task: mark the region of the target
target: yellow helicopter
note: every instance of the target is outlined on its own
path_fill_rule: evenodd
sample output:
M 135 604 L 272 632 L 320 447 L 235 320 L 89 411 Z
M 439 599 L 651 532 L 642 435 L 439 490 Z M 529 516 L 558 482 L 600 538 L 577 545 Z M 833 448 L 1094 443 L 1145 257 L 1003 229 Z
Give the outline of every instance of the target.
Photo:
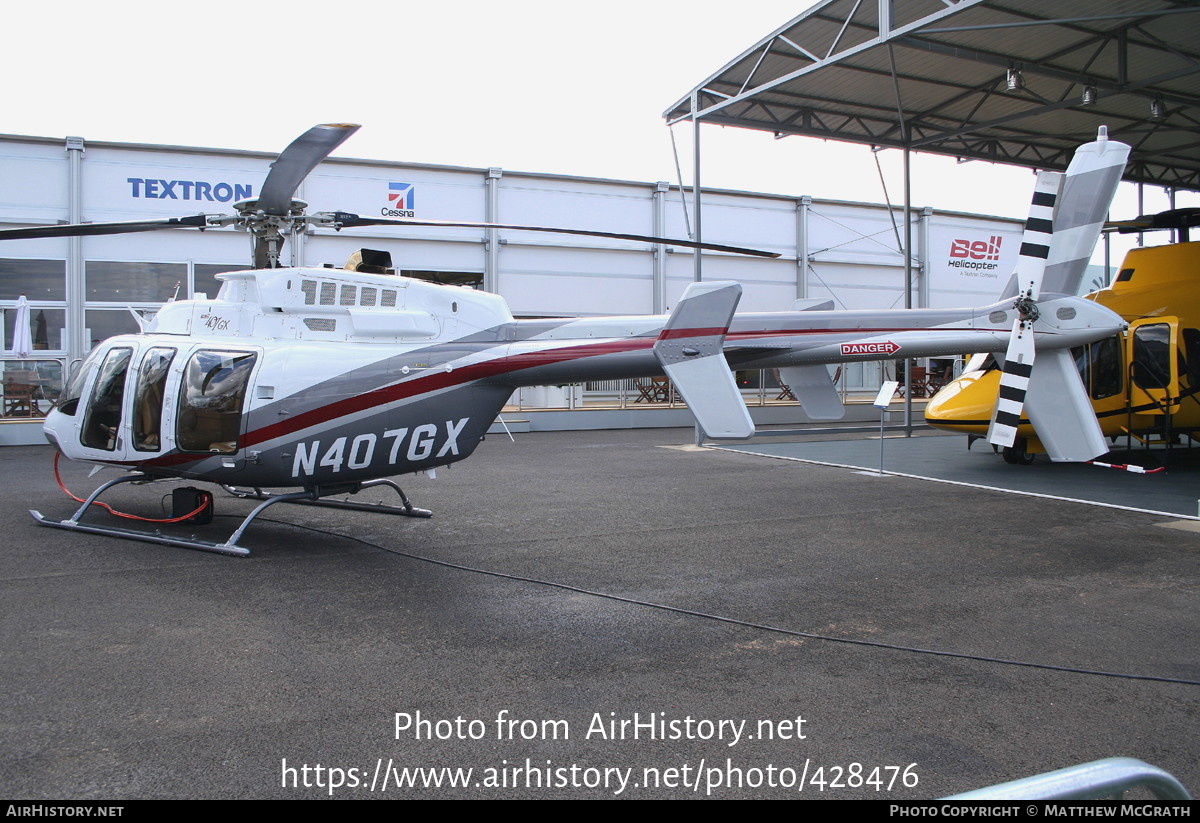
M 1129 324 L 1125 332 L 1071 351 L 1104 435 L 1114 441 L 1125 436 L 1145 444 L 1177 442 L 1181 437 L 1200 440 L 1200 295 L 1194 279 L 1200 267 L 1200 242 L 1189 242 L 1188 229 L 1200 225 L 1200 208 L 1186 208 L 1108 224 L 1108 229 L 1126 233 L 1170 228 L 1179 232 L 1179 243 L 1129 250 L 1112 285 L 1085 296 L 1119 315 Z M 994 355 L 976 355 L 961 376 L 940 390 L 928 404 L 924 415 L 930 426 L 975 437 L 987 437 L 999 391 L 1001 370 Z M 1006 463 L 1031 464 L 1036 454 L 1048 451 L 1030 421 L 1022 416 L 1014 443 L 1001 449 Z

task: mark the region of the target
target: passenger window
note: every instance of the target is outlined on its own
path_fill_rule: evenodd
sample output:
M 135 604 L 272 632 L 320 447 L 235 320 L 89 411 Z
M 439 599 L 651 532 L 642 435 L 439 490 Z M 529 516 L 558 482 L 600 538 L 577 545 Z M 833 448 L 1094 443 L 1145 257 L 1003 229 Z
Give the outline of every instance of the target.
M 256 360 L 254 353 L 219 351 L 201 351 L 193 355 L 186 368 L 180 396 L 177 438 L 179 448 L 188 451 L 232 453 L 237 451 L 242 412 L 250 373 Z
M 134 404 L 133 421 L 134 448 L 139 451 L 159 451 L 161 447 L 161 424 L 165 393 L 165 387 L 171 363 L 176 352 L 174 348 L 151 348 L 142 360 L 139 372 Z
M 81 442 L 84 446 L 114 452 L 119 437 L 126 378 L 132 352 L 131 348 L 117 348 L 110 351 L 105 358 L 94 385 L 81 431 Z

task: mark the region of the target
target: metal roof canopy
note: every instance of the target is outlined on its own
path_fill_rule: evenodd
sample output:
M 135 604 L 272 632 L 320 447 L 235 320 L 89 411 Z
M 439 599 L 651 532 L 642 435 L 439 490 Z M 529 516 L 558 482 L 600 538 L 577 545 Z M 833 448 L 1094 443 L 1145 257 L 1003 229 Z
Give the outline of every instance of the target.
M 752 47 L 663 113 L 670 123 L 686 120 L 772 131 L 778 136 L 797 134 L 1048 169 L 1064 169 L 1077 145 L 1095 138 L 1099 125 L 1107 125 L 1110 136 L 1133 145 L 1125 180 L 1200 191 L 1200 99 L 1196 75 L 1200 72 L 1200 0 L 876 0 L 823 0 Z

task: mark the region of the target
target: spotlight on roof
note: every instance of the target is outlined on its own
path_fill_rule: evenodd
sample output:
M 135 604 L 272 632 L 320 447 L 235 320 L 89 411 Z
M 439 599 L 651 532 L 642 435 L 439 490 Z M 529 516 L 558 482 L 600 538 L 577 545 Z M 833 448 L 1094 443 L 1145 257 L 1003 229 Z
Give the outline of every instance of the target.
M 1024 88 L 1025 84 L 1022 73 L 1017 68 L 1009 68 L 1007 71 L 1006 84 L 1008 91 L 1015 91 Z
M 1152 101 L 1150 106 L 1151 118 L 1157 120 L 1164 118 L 1166 113 L 1165 104 L 1161 96 L 1156 96 Z
M 1096 102 L 1098 95 L 1096 87 L 1091 85 L 1086 85 L 1083 90 L 1080 101 L 1083 106 L 1093 105 Z

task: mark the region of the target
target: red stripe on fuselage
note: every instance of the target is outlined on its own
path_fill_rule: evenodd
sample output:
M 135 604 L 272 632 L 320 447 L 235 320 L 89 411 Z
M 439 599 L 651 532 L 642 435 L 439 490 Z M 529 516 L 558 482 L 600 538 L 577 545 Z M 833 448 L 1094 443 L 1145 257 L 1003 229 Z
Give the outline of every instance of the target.
M 657 338 L 638 337 L 589 343 L 499 357 L 493 360 L 455 368 L 451 371 L 422 376 L 342 399 L 250 432 L 241 438 L 239 448 L 247 448 L 343 417 L 412 397 L 516 371 L 592 357 L 649 349 L 669 332 L 665 329 Z M 789 329 L 730 332 L 726 329 L 679 329 L 670 331 L 669 337 L 690 337 L 726 333 L 728 339 L 741 339 L 818 334 L 856 334 L 867 336 L 876 334 L 915 330 L 910 328 L 868 329 Z M 168 467 L 208 459 L 214 455 L 183 452 L 174 452 L 144 461 L 120 461 L 126 464 Z M 945 331 L 988 331 L 965 328 Z
M 681 338 L 704 337 L 725 335 L 728 331 L 728 327 L 713 327 L 711 328 L 694 328 L 664 329 L 657 339 L 662 340 Z

